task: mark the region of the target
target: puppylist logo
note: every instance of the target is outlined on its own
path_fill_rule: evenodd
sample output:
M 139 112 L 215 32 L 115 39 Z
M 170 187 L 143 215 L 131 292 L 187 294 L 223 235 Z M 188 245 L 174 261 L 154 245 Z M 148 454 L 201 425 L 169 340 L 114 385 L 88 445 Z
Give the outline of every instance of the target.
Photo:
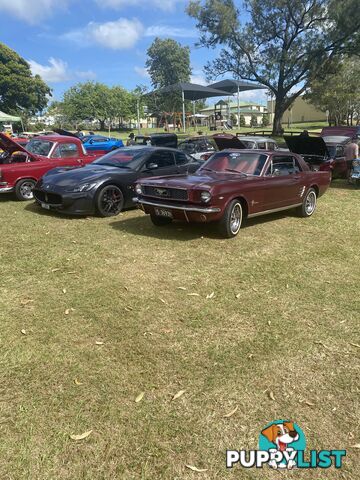
M 227 450 L 226 455 L 226 466 L 228 469 L 232 468 L 237 464 L 244 468 L 262 468 L 266 465 L 271 468 L 276 469 L 291 469 L 296 468 L 309 469 L 313 469 L 317 468 L 326 469 L 331 467 L 342 468 L 342 461 L 346 454 L 346 450 L 320 450 L 322 451 L 311 450 L 308 455 L 305 454 L 306 444 L 305 435 L 299 426 L 295 422 L 280 420 L 272 421 L 262 429 L 259 438 L 259 450 Z

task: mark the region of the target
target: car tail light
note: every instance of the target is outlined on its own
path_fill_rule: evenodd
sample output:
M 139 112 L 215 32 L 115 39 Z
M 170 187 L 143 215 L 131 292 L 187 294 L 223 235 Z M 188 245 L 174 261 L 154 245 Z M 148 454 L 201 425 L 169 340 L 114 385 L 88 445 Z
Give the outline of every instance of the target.
M 0 168 L 0 181 L 2 177 L 2 172 Z

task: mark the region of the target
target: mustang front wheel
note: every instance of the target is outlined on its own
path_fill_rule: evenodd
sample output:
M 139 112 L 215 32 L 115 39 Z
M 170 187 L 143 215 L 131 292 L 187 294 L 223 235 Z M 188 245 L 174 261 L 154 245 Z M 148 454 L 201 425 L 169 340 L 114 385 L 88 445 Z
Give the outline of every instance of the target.
M 314 212 L 316 208 L 317 202 L 317 196 L 315 190 L 311 187 L 307 192 L 305 196 L 302 204 L 298 209 L 298 214 L 302 217 L 310 217 Z
M 115 185 L 107 185 L 101 188 L 97 194 L 96 199 L 96 209 L 99 215 L 103 217 L 115 216 L 119 214 L 123 208 L 124 204 L 124 198 L 121 189 Z
M 33 189 L 35 185 L 35 181 L 31 179 L 23 179 L 18 182 L 15 187 L 15 194 L 17 199 L 21 201 L 32 200 L 33 198 Z
M 233 200 L 227 207 L 223 216 L 219 223 L 219 230 L 222 236 L 226 238 L 230 238 L 235 237 L 238 233 L 241 227 L 243 218 L 243 211 L 241 203 L 237 200 Z

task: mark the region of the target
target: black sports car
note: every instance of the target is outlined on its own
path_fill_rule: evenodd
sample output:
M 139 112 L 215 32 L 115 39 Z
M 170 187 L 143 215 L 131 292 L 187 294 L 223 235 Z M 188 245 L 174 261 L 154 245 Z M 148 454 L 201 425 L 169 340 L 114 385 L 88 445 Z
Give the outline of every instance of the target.
M 146 146 L 132 146 L 119 149 L 109 153 L 81 168 L 56 168 L 46 173 L 37 183 L 33 191 L 35 200 L 42 208 L 72 214 L 86 215 L 96 213 L 104 217 L 117 215 L 123 208 L 133 206 L 134 184 L 139 178 L 168 175 L 192 173 L 196 171 L 200 165 L 194 158 L 176 149 Z

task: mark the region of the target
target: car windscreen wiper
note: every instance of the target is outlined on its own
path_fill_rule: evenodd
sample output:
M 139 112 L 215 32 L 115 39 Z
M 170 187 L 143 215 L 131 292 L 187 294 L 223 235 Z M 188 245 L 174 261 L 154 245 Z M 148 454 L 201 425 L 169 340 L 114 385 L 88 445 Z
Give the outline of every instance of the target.
M 211 172 L 213 172 L 217 173 L 217 171 L 209 168 L 202 168 L 198 171 L 203 171 L 203 170 Z
M 225 171 L 227 171 L 243 175 L 247 177 L 248 175 L 248 174 L 234 169 L 230 169 L 226 168 Z

